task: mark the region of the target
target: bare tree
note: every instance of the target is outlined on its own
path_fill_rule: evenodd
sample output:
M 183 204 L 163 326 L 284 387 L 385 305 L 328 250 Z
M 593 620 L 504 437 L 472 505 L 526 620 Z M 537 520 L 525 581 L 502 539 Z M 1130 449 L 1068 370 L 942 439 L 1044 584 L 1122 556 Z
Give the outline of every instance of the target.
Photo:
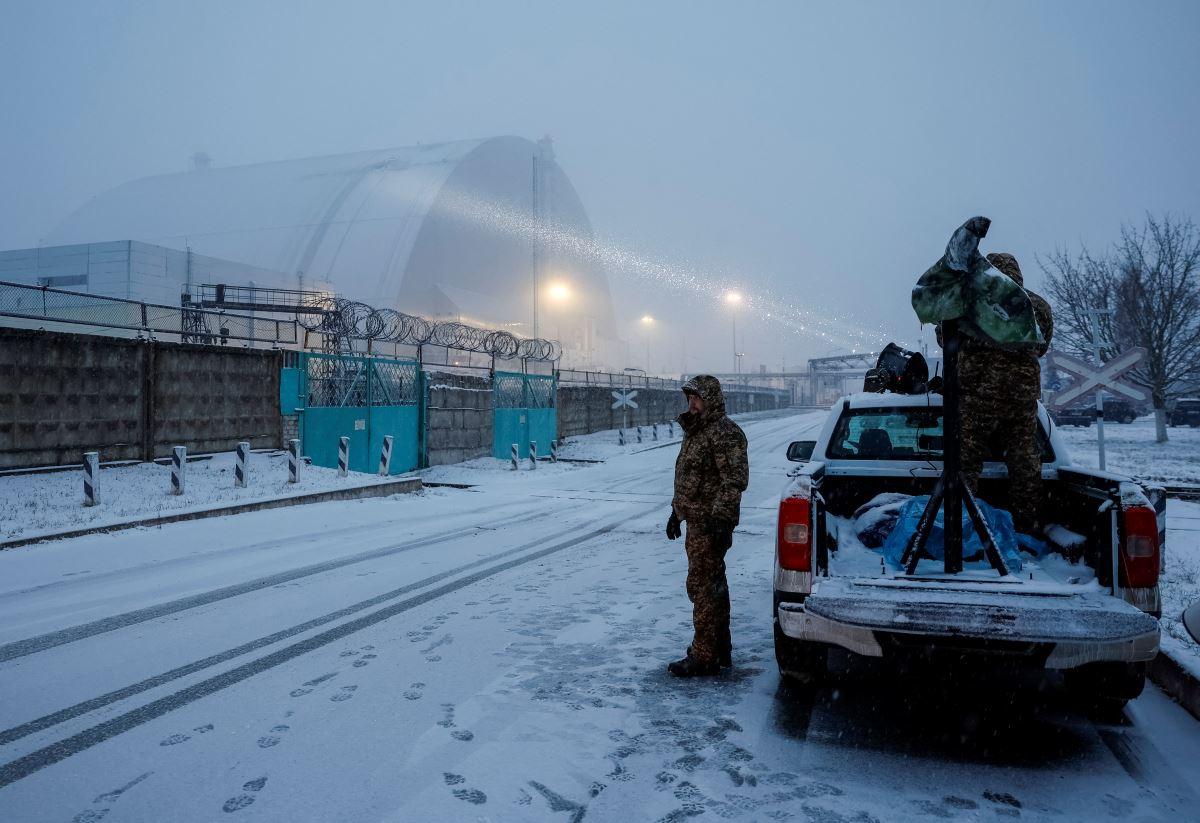
M 1156 440 L 1167 441 L 1165 405 L 1200 381 L 1200 233 L 1189 219 L 1147 215 L 1143 227 L 1124 226 L 1119 240 L 1101 257 L 1084 249 L 1075 257 L 1060 249 L 1038 261 L 1048 278 L 1048 296 L 1054 310 L 1057 344 L 1077 354 L 1091 356 L 1093 313 L 1098 309 L 1101 355 L 1105 360 L 1126 348 L 1139 346 L 1147 349 L 1147 360 L 1130 374 L 1130 381 L 1150 391 L 1156 419 Z

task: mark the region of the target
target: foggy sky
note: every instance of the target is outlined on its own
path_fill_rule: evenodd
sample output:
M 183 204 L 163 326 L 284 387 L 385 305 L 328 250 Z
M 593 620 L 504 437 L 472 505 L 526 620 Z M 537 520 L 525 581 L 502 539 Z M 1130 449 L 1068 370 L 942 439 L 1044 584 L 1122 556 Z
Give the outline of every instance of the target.
M 222 166 L 503 134 L 554 137 L 557 156 L 585 205 L 598 235 L 642 255 L 738 282 L 748 293 L 767 287 L 812 307 L 915 343 L 920 337 L 908 297 L 913 280 L 940 254 L 952 228 L 978 212 L 995 221 L 983 249 L 1016 253 L 1034 289 L 1042 278 L 1033 256 L 1061 245 L 1102 247 L 1148 210 L 1200 216 L 1199 2 L 736 3 L 169 2 L 8 2 L 0 5 L 0 249 L 33 246 L 87 198 L 135 177 L 186 170 L 189 154 L 205 150 Z M 684 370 L 682 338 L 686 336 L 686 370 L 733 370 L 728 310 L 610 271 L 619 318 L 631 337 L 630 365 L 645 366 L 636 320 L 647 312 L 658 319 L 653 370 Z M 838 349 L 825 341 L 780 335 L 747 315 L 737 321 L 746 368 L 791 366 Z

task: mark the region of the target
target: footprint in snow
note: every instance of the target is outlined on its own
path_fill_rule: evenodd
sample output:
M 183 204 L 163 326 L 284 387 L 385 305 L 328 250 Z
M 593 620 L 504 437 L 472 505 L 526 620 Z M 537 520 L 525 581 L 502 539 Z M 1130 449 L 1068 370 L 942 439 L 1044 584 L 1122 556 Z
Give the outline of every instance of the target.
M 378 657 L 374 654 L 369 653 L 361 656 L 360 659 L 355 661 L 352 665 L 360 668 L 369 665 L 369 661 Z
M 247 793 L 230 798 L 222 806 L 224 812 L 231 813 L 247 807 L 254 803 L 256 799 L 255 794 L 261 790 L 265 785 L 268 777 L 264 776 L 259 778 L 253 779 L 243 784 L 243 791 Z
M 403 696 L 407 699 L 413 701 L 421 699 L 423 695 L 423 690 L 425 683 L 412 683 L 410 689 L 403 692 Z
M 358 688 L 357 685 L 348 685 L 342 687 L 339 691 L 330 697 L 330 700 L 334 702 L 344 702 L 352 698 L 354 692 Z
M 279 744 L 282 740 L 281 734 L 289 731 L 290 727 L 282 724 L 274 727 L 270 730 L 271 733 L 263 736 L 258 739 L 257 744 L 260 748 L 270 748 Z
M 290 692 L 290 697 L 298 697 L 306 695 L 312 692 L 316 686 L 337 676 L 337 672 L 331 672 L 303 683 L 302 686 L 295 689 Z
M 462 742 L 470 742 L 474 737 L 473 733 L 467 730 L 457 730 L 450 733 L 453 738 Z

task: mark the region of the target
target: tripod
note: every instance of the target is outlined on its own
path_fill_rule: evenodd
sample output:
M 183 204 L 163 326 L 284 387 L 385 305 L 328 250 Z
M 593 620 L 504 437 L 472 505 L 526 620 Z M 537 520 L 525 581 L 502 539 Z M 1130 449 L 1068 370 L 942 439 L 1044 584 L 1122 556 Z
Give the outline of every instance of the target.
M 964 480 L 961 467 L 959 389 L 957 368 L 960 340 L 957 319 L 942 322 L 943 357 L 943 470 L 931 493 L 930 498 L 906 547 L 901 559 L 906 575 L 914 575 L 921 556 L 928 556 L 925 547 L 939 509 L 944 504 L 944 570 L 946 574 L 956 574 L 963 570 L 962 543 L 962 510 L 964 505 L 984 547 L 985 555 L 992 567 L 1002 576 L 1010 574 L 973 495 Z

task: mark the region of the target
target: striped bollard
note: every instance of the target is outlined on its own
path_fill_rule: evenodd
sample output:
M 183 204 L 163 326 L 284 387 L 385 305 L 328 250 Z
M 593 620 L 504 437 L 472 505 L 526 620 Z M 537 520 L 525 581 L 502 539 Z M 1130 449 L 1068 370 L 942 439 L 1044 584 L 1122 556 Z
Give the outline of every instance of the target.
M 619 445 L 624 446 L 625 444 L 625 438 L 623 429 L 618 429 L 619 437 Z
M 552 440 L 550 444 L 550 460 L 553 464 L 557 462 L 558 440 Z
M 658 442 L 658 428 L 657 424 L 653 424 L 652 433 L 652 437 L 653 441 Z
M 643 441 L 642 434 L 642 427 L 636 426 L 636 433 L 637 441 L 640 445 Z
M 348 472 L 349 441 L 349 437 L 345 436 L 339 437 L 338 454 L 338 473 L 340 477 L 346 477 Z
M 672 439 L 674 438 L 674 429 L 673 422 L 668 422 L 668 428 L 669 438 Z
M 180 495 L 184 493 L 185 476 L 186 466 L 186 447 L 182 446 L 174 446 L 172 452 L 171 475 L 171 493 L 175 495 Z
M 288 442 L 288 482 L 293 484 L 298 482 L 299 468 L 299 458 L 300 440 L 291 438 Z
M 511 444 L 511 468 L 515 471 L 519 470 L 519 451 L 518 444 Z
M 247 467 L 250 445 L 248 442 L 243 441 L 238 443 L 236 450 L 235 471 L 234 477 L 235 483 L 235 487 L 246 488 L 248 483 L 248 471 Z
M 84 452 L 83 470 L 84 500 L 84 506 L 95 506 L 99 501 L 97 482 L 98 470 L 98 452 Z
M 393 435 L 384 435 L 378 473 L 382 476 L 387 476 L 390 472 L 390 464 L 392 452 L 393 440 Z
M 537 453 L 537 446 L 536 441 L 530 441 L 529 448 L 529 456 L 531 464 L 531 469 L 536 469 Z

